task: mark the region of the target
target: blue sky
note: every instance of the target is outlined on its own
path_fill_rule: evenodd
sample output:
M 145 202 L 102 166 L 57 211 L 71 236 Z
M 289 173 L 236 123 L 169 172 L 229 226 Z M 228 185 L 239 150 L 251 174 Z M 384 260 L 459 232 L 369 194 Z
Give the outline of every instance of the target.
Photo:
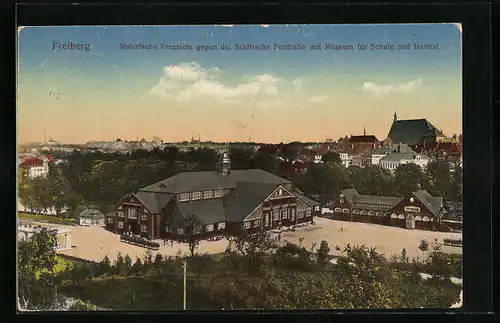
M 241 140 L 250 136 L 261 141 L 319 140 L 325 136 L 335 137 L 358 131 L 365 126 L 378 136 L 384 137 L 393 112 L 397 111 L 401 118 L 425 117 L 449 134 L 461 133 L 461 30 L 454 24 L 396 25 L 271 25 L 266 28 L 260 25 L 198 26 L 27 27 L 20 31 L 18 41 L 19 85 L 18 118 L 20 142 L 37 140 L 45 127 L 50 127 L 53 136 L 63 141 L 81 141 L 104 139 L 160 136 L 165 140 L 179 140 L 200 133 L 207 134 L 206 140 Z M 158 44 L 163 43 L 174 44 L 299 44 L 353 44 L 354 51 L 309 50 L 303 51 L 216 51 L 208 52 L 186 51 L 122 51 L 119 44 Z M 359 51 L 357 43 L 404 44 L 438 44 L 439 50 Z M 91 44 L 90 51 L 67 50 L 53 51 L 52 41 Z M 268 132 L 258 131 L 273 125 L 270 120 L 286 116 L 287 130 Z M 191 84 L 178 83 L 177 74 L 197 76 Z M 314 130 L 301 133 L 289 131 L 302 123 Z M 180 126 L 174 129 L 162 127 L 162 120 L 174 121 Z M 143 125 L 141 134 L 131 133 L 134 122 Z M 50 91 L 64 93 L 57 99 L 46 97 Z M 86 123 L 87 127 L 76 127 L 75 119 Z M 53 121 L 56 116 L 66 123 Z M 72 137 L 65 135 L 74 128 Z M 255 116 L 255 109 L 259 109 L 259 117 Z

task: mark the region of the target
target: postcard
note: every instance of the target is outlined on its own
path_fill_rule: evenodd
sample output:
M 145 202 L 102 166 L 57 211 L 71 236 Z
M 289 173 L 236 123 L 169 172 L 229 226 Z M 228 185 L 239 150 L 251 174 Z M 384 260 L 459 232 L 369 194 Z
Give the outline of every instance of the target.
M 18 32 L 17 118 L 18 132 L 18 305 L 20 311 L 48 311 L 215 310 L 443 308 L 462 307 L 462 25 L 450 24 L 269 25 L 97 26 L 19 27 Z

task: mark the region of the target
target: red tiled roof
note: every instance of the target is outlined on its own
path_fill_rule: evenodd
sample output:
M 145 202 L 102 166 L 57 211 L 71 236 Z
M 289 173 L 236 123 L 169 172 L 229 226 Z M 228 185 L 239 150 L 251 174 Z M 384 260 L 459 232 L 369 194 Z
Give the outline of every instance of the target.
M 23 167 L 29 167 L 38 166 L 42 166 L 44 162 L 41 158 L 37 157 L 30 157 L 32 156 L 24 158 L 20 166 Z
M 373 135 L 363 135 L 359 136 L 351 136 L 349 140 L 350 143 L 372 143 L 379 142 L 379 140 Z

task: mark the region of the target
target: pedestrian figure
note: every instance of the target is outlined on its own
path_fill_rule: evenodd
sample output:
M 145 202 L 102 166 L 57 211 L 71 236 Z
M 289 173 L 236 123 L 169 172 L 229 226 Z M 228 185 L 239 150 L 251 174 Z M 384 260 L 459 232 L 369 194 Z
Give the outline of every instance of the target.
M 171 240 L 171 245 L 173 248 L 173 240 Z
M 341 232 L 343 232 L 343 228 L 341 226 Z

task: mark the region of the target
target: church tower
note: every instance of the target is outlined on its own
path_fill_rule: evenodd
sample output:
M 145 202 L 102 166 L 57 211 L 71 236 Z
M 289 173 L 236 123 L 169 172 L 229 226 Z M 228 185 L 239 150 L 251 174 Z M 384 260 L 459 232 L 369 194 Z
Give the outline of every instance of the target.
M 231 161 L 228 152 L 224 152 L 222 158 L 221 167 L 221 171 L 222 175 L 229 175 L 231 170 Z

